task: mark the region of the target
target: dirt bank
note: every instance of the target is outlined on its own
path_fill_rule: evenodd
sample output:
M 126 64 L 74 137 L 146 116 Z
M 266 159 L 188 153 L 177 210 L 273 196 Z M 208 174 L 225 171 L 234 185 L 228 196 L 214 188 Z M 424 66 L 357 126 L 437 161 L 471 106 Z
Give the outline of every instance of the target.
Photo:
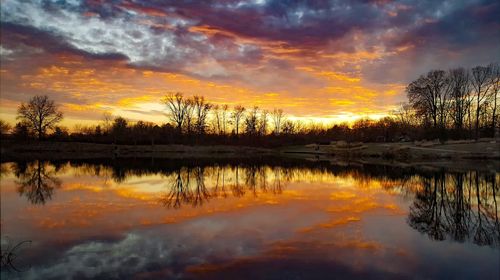
M 34 142 L 32 143 L 2 143 L 1 152 L 2 161 L 32 160 L 39 159 L 55 160 L 58 159 L 87 159 L 110 158 L 176 158 L 199 157 L 243 157 L 260 156 L 275 153 L 275 151 L 268 149 L 250 147 L 230 146 L 219 145 L 215 146 L 197 146 L 175 145 L 122 145 L 68 142 Z
M 456 141 L 445 143 L 434 142 L 398 143 L 353 143 L 349 144 L 344 142 L 336 143 L 329 145 L 311 145 L 287 147 L 280 149 L 281 152 L 287 154 L 303 154 L 322 155 L 331 157 L 346 158 L 363 158 L 368 159 L 372 158 L 381 159 L 393 159 L 403 161 L 445 159 L 451 160 L 455 159 L 500 160 L 500 143 L 492 140 L 484 140 L 475 142 L 467 141 L 460 142 Z

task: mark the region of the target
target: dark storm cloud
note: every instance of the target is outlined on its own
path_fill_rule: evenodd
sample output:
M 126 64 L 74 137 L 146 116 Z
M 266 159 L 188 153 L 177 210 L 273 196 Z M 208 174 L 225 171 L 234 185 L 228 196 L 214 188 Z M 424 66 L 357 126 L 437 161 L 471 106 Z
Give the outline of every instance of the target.
M 402 39 L 411 40 L 414 31 L 418 36 L 418 30 L 423 30 L 421 35 L 432 34 L 459 41 L 470 35 L 470 31 L 482 26 L 491 28 L 492 23 L 498 27 L 499 20 L 497 18 L 499 4 L 494 1 L 395 1 L 294 1 L 271 0 L 267 1 L 212 1 L 196 2 L 174 1 L 166 2 L 148 1 L 140 1 L 128 2 L 128 6 L 136 10 L 164 12 L 167 7 L 172 12 L 180 16 L 194 20 L 199 25 L 205 25 L 237 34 L 241 36 L 286 42 L 292 45 L 313 47 L 341 38 L 351 31 L 355 30 L 367 33 L 372 32 L 380 32 L 390 28 L 399 28 L 409 32 Z M 432 22 L 439 27 L 435 29 L 432 24 L 422 24 L 418 22 Z M 430 33 L 425 29 L 432 29 Z
M 129 59 L 124 54 L 118 53 L 90 53 L 72 46 L 65 41 L 64 38 L 55 34 L 31 27 L 17 24 L 7 23 L 2 23 L 0 27 L 2 45 L 10 49 L 20 49 L 20 44 L 48 52 L 54 54 L 69 54 L 78 55 L 90 59 L 125 61 Z
M 444 69 L 456 67 L 471 67 L 500 61 L 500 20 L 498 16 L 500 12 L 500 3 L 493 1 L 482 1 L 452 8 L 448 5 L 433 6 L 433 14 L 443 14 L 434 18 L 428 13 L 418 19 L 414 16 L 415 20 L 420 20 L 422 23 L 406 30 L 402 35 L 385 41 L 387 49 L 395 49 L 402 47 L 409 46 L 409 50 L 399 55 L 395 55 L 387 58 L 379 64 L 365 66 L 363 73 L 369 79 L 381 82 L 396 82 L 405 83 L 414 79 L 419 75 L 431 69 Z M 413 13 L 411 9 L 404 12 Z M 443 7 L 448 7 L 448 13 L 444 13 L 447 9 Z
M 2 6 L 2 30 L 7 30 L 8 36 L 2 36 L 2 45 L 17 40 L 26 44 L 37 45 L 48 51 L 68 51 L 94 58 L 126 59 L 133 67 L 137 67 L 190 74 L 196 77 L 228 79 L 239 75 L 235 65 L 257 65 L 267 62 L 265 53 L 277 45 L 270 46 L 265 44 L 279 43 L 281 49 L 298 49 L 296 56 L 313 56 L 326 52 L 331 53 L 382 50 L 393 55 L 366 67 L 363 72 L 370 78 L 380 78 L 380 67 L 392 66 L 397 67 L 416 56 L 437 56 L 448 50 L 456 52 L 455 61 L 466 60 L 465 54 L 472 47 L 491 60 L 498 59 L 500 3 L 492 0 L 432 1 L 321 1 L 263 0 L 243 1 L 230 0 L 214 1 L 57 1 L 21 2 L 5 0 Z M 397 50 L 409 46 L 412 50 L 399 54 Z M 354 42 L 352 37 L 361 38 Z M 399 75 L 409 74 L 403 71 Z
M 426 23 L 410 30 L 397 40 L 397 44 L 402 45 L 409 43 L 414 43 L 417 45 L 425 46 L 430 44 L 435 45 L 444 44 L 448 47 L 458 49 L 472 45 L 479 44 L 492 41 L 498 43 L 500 42 L 500 37 L 494 35 L 499 35 L 500 21 L 498 15 L 500 15 L 500 2 L 493 2 L 485 1 L 483 3 L 472 5 L 468 5 L 455 10 L 454 11 L 439 18 L 428 18 Z
M 246 4 L 239 1 L 228 1 L 195 3 L 191 2 L 174 1 L 169 4 L 178 15 L 197 20 L 199 25 L 206 25 L 247 37 L 286 42 L 290 44 L 298 44 L 302 46 L 313 46 L 324 43 L 329 40 L 340 38 L 350 31 L 356 29 L 371 30 L 383 23 L 383 11 L 379 10 L 376 5 L 364 3 L 344 3 L 321 1 L 314 2 L 310 1 L 263 1 L 260 5 L 256 0 Z

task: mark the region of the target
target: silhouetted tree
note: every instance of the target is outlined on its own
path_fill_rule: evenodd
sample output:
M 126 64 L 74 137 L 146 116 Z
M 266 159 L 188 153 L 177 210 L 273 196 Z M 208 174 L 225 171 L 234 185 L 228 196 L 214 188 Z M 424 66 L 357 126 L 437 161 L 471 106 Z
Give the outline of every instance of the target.
M 115 143 L 126 135 L 128 124 L 127 120 L 124 118 L 119 116 L 114 119 L 111 130 L 113 137 L 114 135 Z
M 258 122 L 258 128 L 257 128 L 259 136 L 264 136 L 267 134 L 268 126 L 268 118 L 269 112 L 266 110 L 262 110 L 260 113 L 259 119 Z
M 194 96 L 193 99 L 194 110 L 196 117 L 196 132 L 199 134 L 204 134 L 207 125 L 206 120 L 207 122 L 207 116 L 212 106 L 211 104 L 206 102 L 203 96 Z
M 489 89 L 492 85 L 490 81 L 492 73 L 492 68 L 488 67 L 481 66 L 477 66 L 472 69 L 472 74 L 471 83 L 475 93 L 476 108 L 475 113 L 475 135 L 476 139 L 479 138 L 480 118 L 483 103 L 487 94 Z
M 59 111 L 53 100 L 49 100 L 48 96 L 35 96 L 30 99 L 28 103 L 21 103 L 18 109 L 18 114 L 17 119 L 19 119 L 30 127 L 37 135 L 39 140 L 45 136 L 47 129 L 52 129 L 55 125 L 61 121 L 63 117 L 63 113 Z
M 51 136 L 56 139 L 58 140 L 62 140 L 68 138 L 69 135 L 68 130 L 67 128 L 59 126 L 56 126 L 52 135 Z
M 463 126 L 467 112 L 469 112 L 470 107 L 471 103 L 470 92 L 470 81 L 469 72 L 463 68 L 457 68 L 449 71 L 451 87 L 452 108 L 451 112 L 454 125 L 455 129 L 460 130 L 464 127 Z
M 243 117 L 245 110 L 244 106 L 238 105 L 234 107 L 233 112 L 231 116 L 233 119 L 234 120 L 235 134 L 238 135 L 239 133 L 240 122 Z
M 445 124 L 447 111 L 446 108 L 450 90 L 448 79 L 445 72 L 441 70 L 433 70 L 428 72 L 426 76 L 422 76 L 408 85 L 406 89 L 410 103 L 413 107 L 418 115 L 429 121 L 431 121 L 432 127 L 437 128 L 437 127 L 444 128 Z
M 104 130 L 104 132 L 109 133 L 112 127 L 112 124 L 114 119 L 112 114 L 110 113 L 112 112 L 104 112 L 102 116 L 102 126 Z
M 163 98 L 163 103 L 165 103 L 169 112 L 169 116 L 170 120 L 174 123 L 178 133 L 182 133 L 182 127 L 185 121 L 186 116 L 187 112 L 190 102 L 184 99 L 182 93 L 176 92 L 178 93 L 171 93 Z
M 489 66 L 492 70 L 490 71 L 492 72 L 491 77 L 491 85 L 492 83 L 490 97 L 491 101 L 490 104 L 492 104 L 492 111 L 491 126 L 493 130 L 493 135 L 497 137 L 498 130 L 497 125 L 498 127 L 497 117 L 498 119 L 497 112 L 498 106 L 497 102 L 498 98 L 498 95 L 500 91 L 500 64 L 496 63 Z
M 281 131 L 281 127 L 284 120 L 284 113 L 282 109 L 277 109 L 275 108 L 272 113 L 272 118 L 274 129 L 274 134 L 279 135 Z
M 185 130 L 187 134 L 191 134 L 193 132 L 193 128 L 195 124 L 194 99 L 195 98 L 189 98 L 185 100 L 186 111 L 184 124 Z
M 258 115 L 259 109 L 256 105 L 253 109 L 248 112 L 245 118 L 245 132 L 249 135 L 255 135 L 257 134 L 258 124 Z

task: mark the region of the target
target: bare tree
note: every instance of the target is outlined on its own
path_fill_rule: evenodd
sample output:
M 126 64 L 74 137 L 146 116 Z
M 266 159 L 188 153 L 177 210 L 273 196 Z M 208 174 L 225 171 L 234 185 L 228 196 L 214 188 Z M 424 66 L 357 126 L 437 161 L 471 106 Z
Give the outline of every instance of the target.
M 166 104 L 168 109 L 170 113 L 169 116 L 170 120 L 174 123 L 178 132 L 181 133 L 182 131 L 182 126 L 185 121 L 186 116 L 189 103 L 183 97 L 182 93 L 176 92 L 178 93 L 171 93 L 163 98 L 162 102 Z
M 424 118 L 424 122 L 427 123 L 431 122 L 434 127 L 437 125 L 437 99 L 433 91 L 430 90 L 430 86 L 428 80 L 425 76 L 420 76 L 418 79 L 412 82 L 407 86 L 406 91 L 408 96 L 409 102 L 412 106 L 418 116 Z
M 498 106 L 497 102 L 498 96 L 500 89 L 500 66 L 497 62 L 496 64 L 491 64 L 490 67 L 492 72 L 491 77 L 491 91 L 490 96 L 492 108 L 492 121 L 491 125 L 493 130 L 493 134 L 496 138 L 498 132 L 497 125 L 498 127 L 497 120 L 497 110 Z
M 112 126 L 113 118 L 114 120 L 112 113 L 108 111 L 106 111 L 105 113 L 104 111 L 102 118 L 103 116 L 103 127 L 105 132 L 110 132 Z
M 472 76 L 471 83 L 473 88 L 475 92 L 476 105 L 475 126 L 475 135 L 476 139 L 479 138 L 480 118 L 482 106 L 489 89 L 491 87 L 490 78 L 492 69 L 489 67 L 477 66 L 472 69 Z
M 196 116 L 196 125 L 195 123 L 196 129 L 198 134 L 203 134 L 205 133 L 207 116 L 209 112 L 213 105 L 207 102 L 206 102 L 203 96 L 194 96 L 193 99 L 194 112 Z
M 277 135 L 279 135 L 281 131 L 282 121 L 283 123 L 284 117 L 284 113 L 282 109 L 277 109 L 275 108 L 272 113 L 272 119 L 274 127 L 274 133 Z
M 185 107 L 186 109 L 184 126 L 187 134 L 191 134 L 193 132 L 193 128 L 195 124 L 194 103 L 194 98 L 190 98 L 185 100 Z
M 268 118 L 269 112 L 266 110 L 262 110 L 259 117 L 258 126 L 258 131 L 259 135 L 263 135 L 262 136 L 267 134 L 268 126 Z
M 243 106 L 239 105 L 238 105 L 234 107 L 233 112 L 231 116 L 234 120 L 235 132 L 237 136 L 239 133 L 239 129 L 240 123 L 245 111 L 245 109 Z
M 227 126 L 229 118 L 228 114 L 229 112 L 229 107 L 227 104 L 223 104 L 221 108 L 222 109 L 221 113 L 222 129 L 222 133 L 224 136 L 227 132 Z
M 454 127 L 457 129 L 462 129 L 463 127 L 465 116 L 468 111 L 470 105 L 468 101 L 469 101 L 470 82 L 469 76 L 469 72 L 463 68 L 457 68 L 449 71 L 451 90 L 452 105 L 453 109 L 452 112 L 453 116 L 452 116 Z
M 297 132 L 297 128 L 296 124 L 292 121 L 290 120 L 286 120 L 283 122 L 282 131 L 285 134 L 295 134 Z
M 115 145 L 120 139 L 124 139 L 126 134 L 127 134 L 128 122 L 124 117 L 119 116 L 114 119 L 111 129 L 111 134 L 113 135 Z
M 408 85 L 406 90 L 408 95 L 409 101 L 412 106 L 416 111 L 417 115 L 424 117 L 428 121 L 432 121 L 432 126 L 435 128 L 439 126 L 440 128 L 444 129 L 446 123 L 447 107 L 450 90 L 449 82 L 445 72 L 441 70 L 433 70 L 428 72 L 426 76 L 422 76 Z
M 18 114 L 17 119 L 19 119 L 26 124 L 38 135 L 38 139 L 42 139 L 46 133 L 47 129 L 52 129 L 55 125 L 61 121 L 63 117 L 63 113 L 59 111 L 53 100 L 49 100 L 48 96 L 34 96 L 29 100 L 28 104 L 22 103 L 18 109 Z
M 401 103 L 398 108 L 393 111 L 392 113 L 396 119 L 401 125 L 404 129 L 408 129 L 414 125 L 415 125 L 415 114 L 413 110 L 411 105 L 407 103 Z
M 212 120 L 214 129 L 213 130 L 215 133 L 221 135 L 222 133 L 222 122 L 220 106 L 217 104 L 215 104 L 212 108 L 213 115 L 213 119 Z
M 435 70 L 429 72 L 427 76 L 429 83 L 430 89 L 433 93 L 436 99 L 438 120 L 438 124 L 441 129 L 445 128 L 446 123 L 448 99 L 450 91 L 450 85 L 448 77 L 445 71 L 439 70 Z
M 257 134 L 258 130 L 258 116 L 259 108 L 256 106 L 254 106 L 254 108 L 248 112 L 248 113 L 245 118 L 245 132 L 250 135 L 254 135 Z
M 214 126 L 214 130 L 217 134 L 221 135 L 225 135 L 227 131 L 227 127 L 229 119 L 228 111 L 230 107 L 226 104 L 223 105 L 215 105 L 212 107 L 214 119 L 213 118 Z

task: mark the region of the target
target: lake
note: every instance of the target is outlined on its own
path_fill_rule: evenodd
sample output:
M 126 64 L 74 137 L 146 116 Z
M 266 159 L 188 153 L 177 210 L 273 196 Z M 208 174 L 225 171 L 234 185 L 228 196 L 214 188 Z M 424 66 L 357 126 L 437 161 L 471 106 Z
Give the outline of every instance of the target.
M 451 170 L 436 168 L 416 168 L 375 165 L 334 164 L 326 162 L 271 158 L 247 159 L 129 159 L 101 161 L 6 162 L 1 164 L 1 209 L 2 279 L 333 279 L 500 279 L 500 228 L 498 209 L 500 186 L 499 170 Z

